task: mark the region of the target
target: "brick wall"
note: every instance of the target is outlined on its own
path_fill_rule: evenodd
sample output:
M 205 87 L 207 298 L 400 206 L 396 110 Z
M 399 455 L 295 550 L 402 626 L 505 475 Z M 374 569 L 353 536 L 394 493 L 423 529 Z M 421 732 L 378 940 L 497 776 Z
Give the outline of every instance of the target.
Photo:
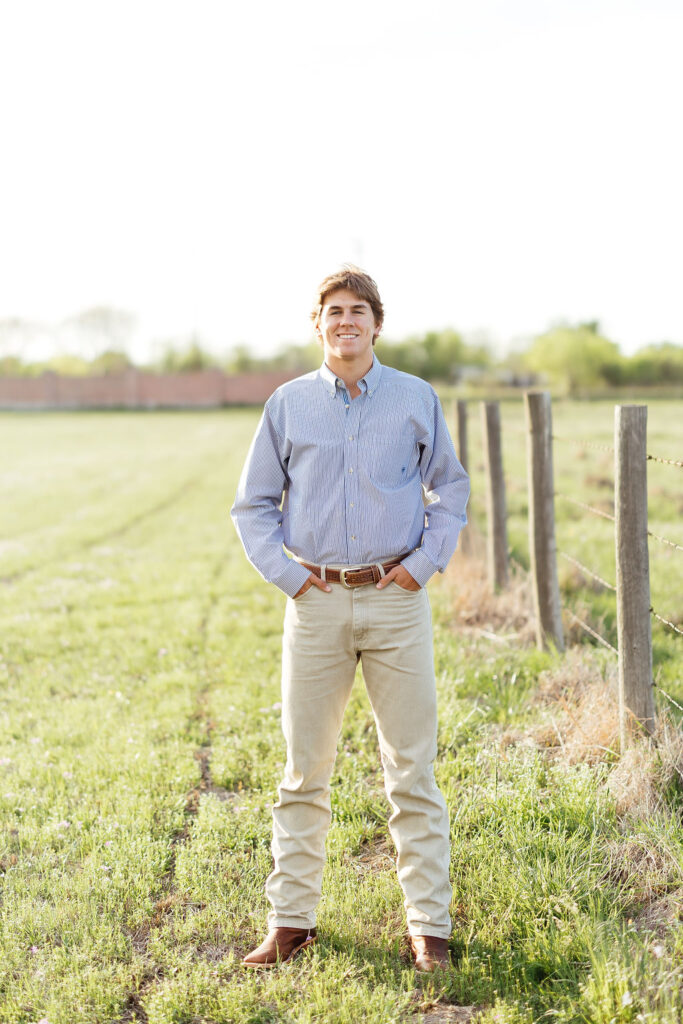
M 61 376 L 49 371 L 38 377 L 0 377 L 0 409 L 152 408 L 162 407 L 195 408 L 245 404 L 262 405 L 279 385 L 298 374 L 290 372 L 267 372 L 229 376 L 217 369 L 178 374 L 154 374 L 130 369 L 122 373 L 88 377 Z

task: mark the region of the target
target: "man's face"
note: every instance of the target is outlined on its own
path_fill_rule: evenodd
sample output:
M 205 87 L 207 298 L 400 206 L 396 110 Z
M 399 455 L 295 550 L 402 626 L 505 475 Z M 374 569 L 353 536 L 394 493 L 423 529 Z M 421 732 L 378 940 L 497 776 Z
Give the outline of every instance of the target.
M 340 289 L 330 293 L 323 306 L 317 330 L 318 335 L 324 346 L 325 357 L 348 362 L 367 357 L 368 366 L 372 363 L 373 338 L 379 331 L 380 325 L 376 324 L 370 304 L 347 289 Z

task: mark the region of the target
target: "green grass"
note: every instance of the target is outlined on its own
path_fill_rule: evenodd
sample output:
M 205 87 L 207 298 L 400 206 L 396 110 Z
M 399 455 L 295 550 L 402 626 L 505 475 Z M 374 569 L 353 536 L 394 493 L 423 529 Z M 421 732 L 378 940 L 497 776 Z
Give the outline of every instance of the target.
M 485 1022 L 680 1020 L 683 936 L 677 917 L 683 886 L 680 788 L 671 784 L 654 816 L 645 821 L 620 814 L 609 783 L 615 760 L 569 764 L 522 740 L 542 718 L 538 677 L 562 669 L 558 656 L 454 630 L 452 604 L 459 582 L 456 570 L 431 583 L 440 702 L 438 777 L 451 809 L 455 972 L 442 984 L 416 978 L 406 953 L 401 893 L 394 872 L 378 750 L 367 697 L 357 684 L 346 715 L 333 785 L 333 812 L 317 947 L 284 970 L 261 977 L 240 970 L 239 959 L 263 934 L 266 908 L 262 885 L 270 867 L 270 810 L 285 758 L 279 719 L 279 655 L 284 598 L 249 568 L 227 517 L 236 481 L 257 416 L 254 412 L 1 415 L 0 604 L 0 1020 L 5 1024 L 99 1024 L 129 1021 L 250 1024 L 448 1020 L 450 1004 L 475 1007 Z M 510 467 L 511 545 L 523 561 L 523 439 L 506 439 L 506 465 Z M 655 506 L 662 534 L 683 540 L 675 513 L 678 470 L 670 468 Z M 680 614 L 680 592 L 659 566 L 662 610 Z M 608 676 L 609 654 L 585 648 L 593 672 Z M 606 407 L 590 406 L 590 436 L 599 436 Z M 576 557 L 599 559 L 607 546 L 598 540 Z M 576 414 L 569 407 L 556 415 L 556 432 Z M 651 450 L 668 455 L 664 426 Z M 585 483 L 585 460 L 566 467 Z M 505 419 L 521 425 L 518 408 L 505 408 Z M 669 654 L 669 686 L 681 657 Z

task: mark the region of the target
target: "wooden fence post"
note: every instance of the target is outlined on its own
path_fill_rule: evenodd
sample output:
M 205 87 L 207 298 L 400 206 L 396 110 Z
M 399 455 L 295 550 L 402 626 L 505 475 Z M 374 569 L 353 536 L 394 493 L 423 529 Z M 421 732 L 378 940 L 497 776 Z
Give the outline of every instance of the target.
M 615 406 L 615 521 L 618 650 L 619 654 L 619 694 L 621 741 L 623 750 L 633 734 L 636 721 L 650 734 L 654 731 L 655 719 L 652 670 L 648 536 L 647 481 L 647 406 Z
M 527 430 L 527 463 L 529 518 L 529 544 L 536 626 L 537 645 L 542 649 L 552 644 L 560 651 L 564 651 L 564 643 L 557 566 L 554 513 L 554 492 L 551 401 L 549 392 L 525 394 L 525 403 Z
M 508 573 L 505 484 L 503 474 L 500 411 L 499 402 L 481 402 L 487 488 L 487 555 L 489 583 L 493 589 L 503 588 L 507 583 Z

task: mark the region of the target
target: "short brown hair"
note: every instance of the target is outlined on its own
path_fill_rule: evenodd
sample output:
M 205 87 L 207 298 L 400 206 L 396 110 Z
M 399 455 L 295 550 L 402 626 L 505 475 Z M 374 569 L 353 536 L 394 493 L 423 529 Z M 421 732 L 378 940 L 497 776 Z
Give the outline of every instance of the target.
M 360 299 L 367 301 L 371 308 L 378 329 L 383 325 L 384 311 L 376 282 L 362 269 L 350 263 L 342 266 L 340 270 L 326 277 L 317 288 L 315 299 L 315 303 L 310 315 L 316 327 L 318 326 L 323 307 L 328 296 L 337 290 L 348 289 Z

